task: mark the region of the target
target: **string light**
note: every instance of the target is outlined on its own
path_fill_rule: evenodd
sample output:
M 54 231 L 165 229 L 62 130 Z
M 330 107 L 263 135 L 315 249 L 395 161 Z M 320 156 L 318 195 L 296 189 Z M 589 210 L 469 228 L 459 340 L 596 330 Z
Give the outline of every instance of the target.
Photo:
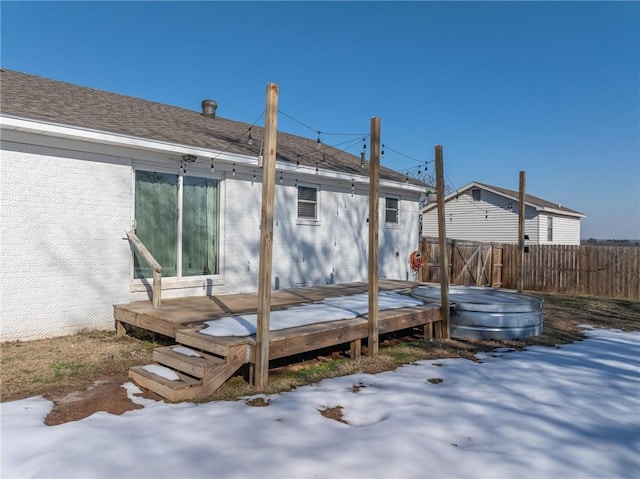
M 364 168 L 365 159 L 366 151 L 366 147 L 365 138 L 363 138 L 363 144 L 361 154 L 360 168 Z
M 317 175 L 319 172 L 318 163 L 316 160 L 316 167 L 315 171 Z
M 385 153 L 384 148 L 386 147 L 384 146 L 386 145 L 382 144 L 381 156 L 384 160 Z
M 234 176 L 235 178 L 236 174 L 236 167 L 235 169 L 236 164 L 234 163 L 233 162 L 232 176 Z
M 297 190 L 298 187 L 298 182 L 297 178 L 295 178 L 295 182 L 294 185 Z
M 213 174 L 215 170 L 213 158 L 211 160 L 211 173 Z
M 318 134 L 316 147 L 318 150 L 321 146 L 321 141 L 320 137 L 321 133 L 320 131 L 317 131 Z
M 281 185 L 283 182 L 283 174 L 281 170 L 280 175 L 279 181 Z
M 247 143 L 249 144 L 247 145 L 252 145 L 253 143 L 253 139 L 251 131 L 252 127 L 249 128 Z
M 254 169 L 253 172 L 252 185 L 253 185 L 256 179 L 256 174 Z
M 352 179 L 351 188 L 351 194 L 352 198 L 354 196 L 355 188 L 354 182 Z
M 296 169 L 298 169 L 300 165 L 300 156 L 298 153 L 296 163 Z

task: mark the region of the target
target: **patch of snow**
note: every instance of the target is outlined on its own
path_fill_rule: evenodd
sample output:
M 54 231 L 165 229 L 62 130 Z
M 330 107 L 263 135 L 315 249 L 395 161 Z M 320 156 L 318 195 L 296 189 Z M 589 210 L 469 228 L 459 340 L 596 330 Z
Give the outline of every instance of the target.
M 162 401 L 118 416 L 100 412 L 84 419 L 52 427 L 43 424 L 54 403 L 39 397 L 0 404 L 0 460 L 3 478 L 101 479 L 120 478 L 294 478 L 365 477 L 369 479 L 476 478 L 519 478 L 638 479 L 640 471 L 640 333 L 595 329 L 586 331 L 586 340 L 554 348 L 536 347 L 491 357 L 480 363 L 464 359 L 427 360 L 375 375 L 361 373 L 330 379 L 281 394 L 255 396 L 265 399 L 266 407 L 253 407 L 248 400 L 168 404 Z M 326 407 L 341 407 L 343 423 L 320 415 Z M 430 378 L 441 378 L 442 383 L 430 384 Z
M 138 386 L 131 382 L 127 382 L 121 386 L 126 390 L 128 398 L 135 404 L 143 406 L 147 406 L 159 402 L 154 400 L 149 399 L 139 396 L 144 393 L 138 387 Z
M 151 364 L 153 365 L 147 365 L 143 366 L 144 370 L 151 373 L 169 380 L 176 381 L 180 380 L 179 376 L 171 369 L 161 365 Z
M 368 312 L 368 293 L 362 293 L 354 295 L 326 299 L 312 304 L 297 306 L 284 310 L 270 311 L 270 331 L 302 326 L 323 322 L 354 318 Z M 225 317 L 206 322 L 206 327 L 199 331 L 200 333 L 213 336 L 248 336 L 256 333 L 257 313 Z M 423 305 L 423 301 L 401 294 L 395 291 L 385 291 L 379 293 L 379 311 L 405 307 Z
M 175 346 L 177 347 L 172 347 L 172 350 L 177 353 L 192 357 L 202 357 L 202 355 L 196 351 L 190 348 L 182 346 Z

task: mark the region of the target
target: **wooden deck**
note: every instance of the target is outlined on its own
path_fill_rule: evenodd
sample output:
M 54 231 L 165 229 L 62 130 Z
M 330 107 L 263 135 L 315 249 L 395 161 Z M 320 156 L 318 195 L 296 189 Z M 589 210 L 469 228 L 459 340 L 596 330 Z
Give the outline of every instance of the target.
M 139 384 L 171 400 L 180 400 L 211 394 L 244 364 L 255 364 L 256 335 L 241 337 L 218 337 L 200 334 L 205 322 L 238 314 L 255 313 L 257 309 L 257 293 L 249 293 L 204 297 L 195 297 L 163 300 L 162 309 L 154 309 L 148 300 L 114 306 L 114 314 L 119 334 L 125 334 L 127 324 L 174 338 L 177 344 L 197 352 L 199 357 L 188 357 L 166 348 L 154 350 L 154 361 L 176 371 L 180 375 L 181 381 L 170 381 L 156 376 L 139 367 L 130 370 L 130 377 Z M 368 338 L 368 319 L 366 314 L 355 318 L 325 322 L 273 331 L 269 335 L 269 360 L 276 359 L 347 343 L 354 359 L 361 354 L 361 340 Z M 378 312 L 379 334 L 422 326 L 427 337 L 440 337 L 441 312 L 438 304 L 428 304 L 418 307 L 406 307 Z M 272 292 L 272 310 L 283 309 L 302 304 L 320 301 L 327 298 L 344 296 L 367 292 L 367 282 L 287 289 Z M 389 280 L 380 280 L 379 291 L 396 290 L 407 293 L 423 283 Z

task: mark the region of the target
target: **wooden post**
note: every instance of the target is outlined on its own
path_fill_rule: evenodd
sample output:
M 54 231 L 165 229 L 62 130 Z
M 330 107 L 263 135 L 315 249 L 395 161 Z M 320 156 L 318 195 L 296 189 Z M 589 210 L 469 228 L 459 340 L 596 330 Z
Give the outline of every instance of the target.
M 524 276 L 525 254 L 525 207 L 526 209 L 525 200 L 525 195 L 526 171 L 519 171 L 519 209 L 518 232 L 518 238 L 519 260 L 518 268 L 517 287 L 518 292 L 523 292 L 524 286 Z
M 263 162 L 260 250 L 258 297 L 254 384 L 258 389 L 266 386 L 268 382 L 269 360 L 269 335 L 270 321 L 273 231 L 276 161 L 278 86 L 274 83 L 268 83 L 266 95 L 265 132 Z
M 368 272 L 368 355 L 374 357 L 378 355 L 379 346 L 378 303 L 379 277 L 378 268 L 379 250 L 378 252 L 379 236 L 379 180 L 380 158 L 380 118 L 372 116 L 371 123 L 370 168 L 369 191 L 369 239 Z
M 439 239 L 440 260 L 439 258 L 440 268 L 441 302 L 442 323 L 442 336 L 445 340 L 450 338 L 449 325 L 450 320 L 449 301 L 449 273 L 448 256 L 446 250 L 445 208 L 444 201 L 445 193 L 444 189 L 443 156 L 443 150 L 442 145 L 435 145 L 436 190 L 437 196 L 437 208 Z

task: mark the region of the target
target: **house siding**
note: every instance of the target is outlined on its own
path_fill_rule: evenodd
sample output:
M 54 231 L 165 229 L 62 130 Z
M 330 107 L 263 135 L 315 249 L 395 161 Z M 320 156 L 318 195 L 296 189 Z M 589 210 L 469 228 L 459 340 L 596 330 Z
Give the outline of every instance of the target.
M 519 206 L 517 202 L 483 189 L 480 201 L 473 201 L 470 189 L 445 203 L 445 221 L 446 237 L 455 239 L 473 241 L 512 243 L 518 243 L 518 224 Z M 530 207 L 526 207 L 525 214 L 525 232 L 529 237 L 529 242 L 538 242 L 539 228 L 535 210 Z M 423 236 L 432 237 L 438 237 L 437 214 L 437 209 L 435 208 L 423 214 Z
M 540 214 L 540 244 L 552 244 L 575 245 L 580 245 L 580 221 L 579 219 L 558 215 Z M 552 218 L 552 226 L 553 232 L 552 237 L 552 241 L 547 241 L 547 230 L 549 218 Z
M 112 304 L 148 299 L 147 287 L 132 278 L 132 252 L 124 232 L 132 227 L 135 168 L 178 171 L 178 159 L 147 151 L 3 130 L 0 175 L 1 238 L 0 315 L 2 319 L 2 341 L 33 339 L 71 334 L 83 329 L 109 329 L 114 326 Z M 285 181 L 276 184 L 273 263 L 273 288 L 282 289 L 302 284 L 317 285 L 367 280 L 369 187 L 361 184 L 351 196 L 351 185 L 332 180 L 322 180 L 315 175 L 299 176 L 298 181 L 320 186 L 319 225 L 298 224 L 296 178 L 291 174 L 285 174 Z M 260 169 L 238 166 L 235 177 L 231 175 L 230 166 L 218 165 L 215 176 L 221 180 L 221 274 L 207 278 L 163 279 L 163 298 L 256 291 L 258 278 L 261 198 Z M 399 200 L 400 224 L 386 227 L 384 221 L 384 195 L 390 193 L 382 188 L 380 202 L 380 276 L 396 279 L 410 279 L 407 259 L 410 252 L 418 247 L 417 196 L 392 192 Z M 187 174 L 211 175 L 210 164 L 187 165 Z

